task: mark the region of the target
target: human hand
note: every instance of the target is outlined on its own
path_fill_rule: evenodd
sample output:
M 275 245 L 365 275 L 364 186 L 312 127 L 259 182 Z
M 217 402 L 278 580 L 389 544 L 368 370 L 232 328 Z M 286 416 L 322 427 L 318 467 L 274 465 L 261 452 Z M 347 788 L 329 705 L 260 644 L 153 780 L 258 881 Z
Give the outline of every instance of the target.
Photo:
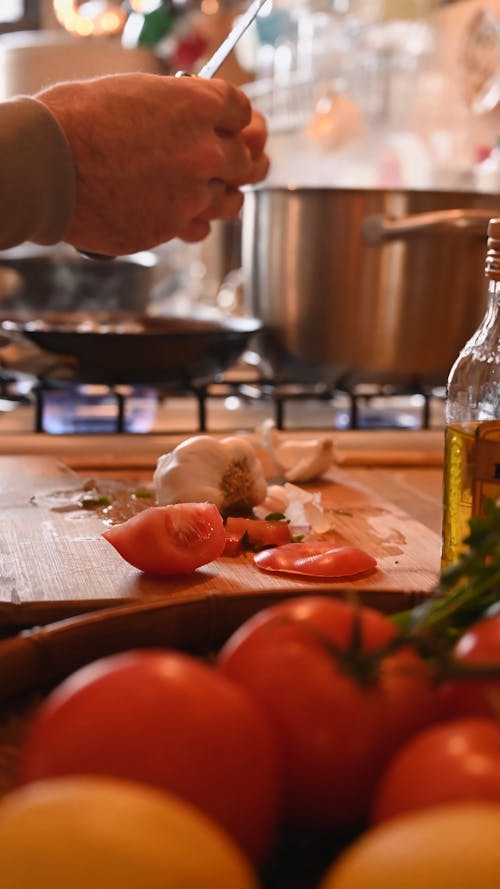
M 82 251 L 112 255 L 126 254 L 153 247 L 177 236 L 192 242 L 208 235 L 211 219 L 235 217 L 242 203 L 241 186 L 260 181 L 267 173 L 269 162 L 265 153 L 266 129 L 263 117 L 252 109 L 243 91 L 220 79 L 209 80 L 193 77 L 177 78 L 137 73 L 102 77 L 89 81 L 75 81 L 52 86 L 37 95 L 53 114 L 67 137 L 75 165 L 77 188 L 75 213 L 64 239 Z
M 213 200 L 207 209 L 193 218 L 187 228 L 178 233 L 178 237 L 189 242 L 193 242 L 201 240 L 209 234 L 211 221 L 218 219 L 231 219 L 237 215 L 243 203 L 243 195 L 238 186 L 257 183 L 265 178 L 269 169 L 269 159 L 265 152 L 265 147 L 267 136 L 267 127 L 265 117 L 253 108 L 250 122 L 241 132 L 253 162 L 252 170 L 246 177 L 227 184 Z

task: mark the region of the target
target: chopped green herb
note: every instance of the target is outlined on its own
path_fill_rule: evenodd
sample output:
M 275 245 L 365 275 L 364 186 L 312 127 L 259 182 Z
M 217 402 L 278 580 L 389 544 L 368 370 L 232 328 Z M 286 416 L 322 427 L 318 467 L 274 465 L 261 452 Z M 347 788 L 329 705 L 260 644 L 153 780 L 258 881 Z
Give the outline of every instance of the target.
M 266 521 L 288 521 L 285 515 L 279 512 L 275 512 L 267 515 L 265 518 Z
M 144 498 L 144 499 L 153 497 L 153 493 L 151 491 L 140 489 L 133 491 L 133 497 L 138 498 Z
M 81 504 L 84 509 L 93 509 L 97 508 L 101 506 L 106 506 L 111 504 L 111 498 L 104 496 L 99 497 L 85 497 L 81 499 Z

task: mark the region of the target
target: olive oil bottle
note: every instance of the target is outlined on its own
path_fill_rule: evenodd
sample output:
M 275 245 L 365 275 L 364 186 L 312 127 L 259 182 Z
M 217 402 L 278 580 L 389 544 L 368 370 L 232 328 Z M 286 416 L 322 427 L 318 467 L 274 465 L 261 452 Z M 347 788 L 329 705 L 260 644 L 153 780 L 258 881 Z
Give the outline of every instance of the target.
M 446 424 L 445 437 L 442 562 L 443 569 L 454 563 L 464 550 L 464 539 L 467 535 L 469 518 L 484 514 L 486 500 L 500 498 L 500 217 L 489 221 L 485 273 L 488 283 L 488 304 L 486 313 L 479 327 L 465 346 L 452 368 L 448 380 L 445 420 Z

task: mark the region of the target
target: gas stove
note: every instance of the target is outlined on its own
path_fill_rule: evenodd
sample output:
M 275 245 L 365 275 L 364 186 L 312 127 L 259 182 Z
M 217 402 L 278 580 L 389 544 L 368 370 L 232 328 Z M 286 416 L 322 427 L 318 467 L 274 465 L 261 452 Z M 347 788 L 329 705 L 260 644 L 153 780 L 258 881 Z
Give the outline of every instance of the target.
M 381 378 L 368 374 L 345 374 L 333 380 L 312 371 L 277 377 L 264 367 L 257 353 L 247 352 L 236 366 L 207 383 L 165 387 L 160 383 L 120 386 L 90 384 L 10 373 L 0 374 L 0 431 L 91 434 L 100 433 L 166 433 L 225 432 L 255 428 L 270 417 L 278 429 L 402 429 L 409 430 L 442 428 L 445 386 L 412 380 Z

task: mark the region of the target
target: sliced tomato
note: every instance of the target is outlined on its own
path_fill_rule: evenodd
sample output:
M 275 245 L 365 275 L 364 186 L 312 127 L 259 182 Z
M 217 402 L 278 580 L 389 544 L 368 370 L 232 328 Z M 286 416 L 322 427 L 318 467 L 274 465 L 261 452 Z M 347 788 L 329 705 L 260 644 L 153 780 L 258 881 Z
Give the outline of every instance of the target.
M 226 540 L 226 535 L 222 518 L 216 506 L 210 503 L 181 503 L 164 506 L 150 507 L 122 523 L 112 527 L 103 533 L 103 537 L 112 544 L 125 560 L 141 571 L 158 574 L 179 574 L 190 573 L 199 567 L 212 561 L 223 553 Z
M 258 567 L 267 571 L 314 577 L 337 579 L 367 574 L 375 570 L 377 564 L 375 559 L 365 551 L 353 546 L 333 547 L 330 543 L 314 542 L 305 542 L 283 545 L 271 550 L 266 550 L 255 555 L 254 560 Z
M 283 520 L 257 519 L 240 517 L 235 517 L 229 516 L 226 520 L 226 533 L 231 534 L 239 534 L 248 541 L 249 546 L 254 547 L 273 547 L 292 542 L 292 537 L 288 523 Z
M 242 550 L 243 533 L 226 533 L 226 540 L 224 549 L 223 554 L 225 556 L 235 556 L 240 554 Z

